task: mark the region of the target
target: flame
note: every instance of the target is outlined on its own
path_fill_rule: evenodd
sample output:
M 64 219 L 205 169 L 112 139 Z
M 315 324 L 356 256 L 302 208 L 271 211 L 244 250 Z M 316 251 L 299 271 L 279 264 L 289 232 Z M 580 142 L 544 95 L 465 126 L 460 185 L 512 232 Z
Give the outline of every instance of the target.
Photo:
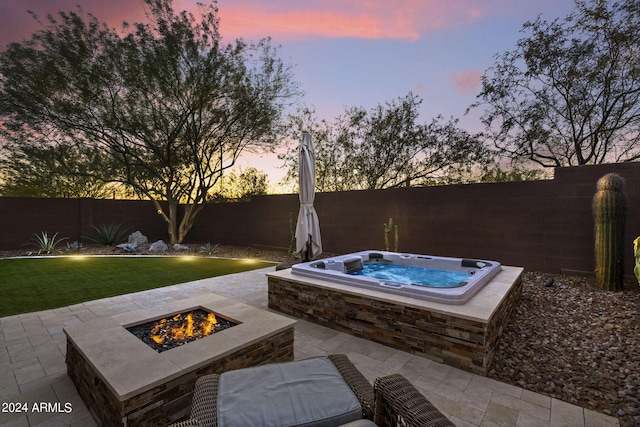
M 200 338 L 210 335 L 213 331 L 215 326 L 218 322 L 214 313 L 209 313 L 206 319 L 196 324 L 193 313 L 189 313 L 183 317 L 183 314 L 174 315 L 171 322 L 166 318 L 159 320 L 151 330 L 151 339 L 159 345 L 164 344 L 166 340 L 173 343 L 180 342 L 185 342 L 196 338 Z
M 217 323 L 217 319 L 213 313 L 209 313 L 209 314 L 205 323 L 204 324 L 203 329 L 203 333 L 206 337 L 206 335 L 210 335 L 212 333 L 213 329 Z

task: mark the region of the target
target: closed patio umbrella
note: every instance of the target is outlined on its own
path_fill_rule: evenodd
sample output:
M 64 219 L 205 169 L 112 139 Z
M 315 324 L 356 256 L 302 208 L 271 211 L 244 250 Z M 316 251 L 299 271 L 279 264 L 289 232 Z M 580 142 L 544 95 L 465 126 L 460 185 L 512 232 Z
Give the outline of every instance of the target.
M 318 217 L 313 204 L 315 196 L 315 157 L 310 134 L 304 131 L 301 143 L 299 147 L 299 192 L 300 208 L 297 222 L 295 235 L 296 239 L 296 252 L 303 260 L 307 261 L 313 259 L 322 253 L 322 247 Z

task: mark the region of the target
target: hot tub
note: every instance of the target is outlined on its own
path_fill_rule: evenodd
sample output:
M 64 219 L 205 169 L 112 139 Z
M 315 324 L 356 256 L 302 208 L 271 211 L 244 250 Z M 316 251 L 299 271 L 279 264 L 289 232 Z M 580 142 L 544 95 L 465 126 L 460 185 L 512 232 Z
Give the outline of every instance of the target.
M 299 275 L 400 295 L 441 303 L 459 305 L 466 303 L 501 270 L 501 264 L 495 261 L 431 256 L 380 251 L 363 251 L 355 253 L 293 265 L 291 273 Z

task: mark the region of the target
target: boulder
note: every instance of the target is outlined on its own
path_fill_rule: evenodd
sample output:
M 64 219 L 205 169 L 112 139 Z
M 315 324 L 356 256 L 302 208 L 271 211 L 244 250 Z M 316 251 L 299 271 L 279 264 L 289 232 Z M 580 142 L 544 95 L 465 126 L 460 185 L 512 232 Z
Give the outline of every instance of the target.
M 149 251 L 153 251 L 164 252 L 168 250 L 168 246 L 162 240 L 158 240 L 150 245 L 149 250 Z
M 148 238 L 139 231 L 137 231 L 128 236 L 128 243 L 140 245 L 149 243 L 148 242 Z
M 116 246 L 116 247 L 123 250 L 123 251 L 131 253 L 139 251 L 138 250 L 138 245 L 135 243 L 123 243 Z
M 173 245 L 173 249 L 176 251 L 186 251 L 190 250 L 190 247 L 188 246 L 176 243 L 176 244 Z

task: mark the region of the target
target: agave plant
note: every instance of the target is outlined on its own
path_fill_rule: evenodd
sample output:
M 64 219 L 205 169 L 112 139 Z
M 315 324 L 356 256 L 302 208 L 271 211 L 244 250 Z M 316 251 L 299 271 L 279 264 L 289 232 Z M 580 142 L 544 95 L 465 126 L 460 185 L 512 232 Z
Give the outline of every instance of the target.
M 87 236 L 87 239 L 95 243 L 104 245 L 111 246 L 121 243 L 126 240 L 129 232 L 129 229 L 121 224 L 111 223 L 113 224 L 105 224 L 98 226 L 91 226 L 95 230 L 91 235 Z
M 39 234 L 35 233 L 35 237 L 33 240 L 35 241 L 38 248 L 37 254 L 50 254 L 56 250 L 56 246 L 68 238 L 58 238 L 58 233 L 56 233 L 50 237 L 46 231 Z M 31 251 L 30 254 L 34 254 Z
M 67 242 L 66 247 L 67 245 L 67 251 L 70 252 L 80 252 L 80 251 L 82 248 L 82 243 L 78 242 L 79 241 L 75 241 L 71 243 Z
M 200 247 L 200 253 L 206 253 L 210 256 L 215 252 L 219 245 L 219 243 L 213 245 L 212 246 L 210 242 L 207 242 L 207 244 Z

